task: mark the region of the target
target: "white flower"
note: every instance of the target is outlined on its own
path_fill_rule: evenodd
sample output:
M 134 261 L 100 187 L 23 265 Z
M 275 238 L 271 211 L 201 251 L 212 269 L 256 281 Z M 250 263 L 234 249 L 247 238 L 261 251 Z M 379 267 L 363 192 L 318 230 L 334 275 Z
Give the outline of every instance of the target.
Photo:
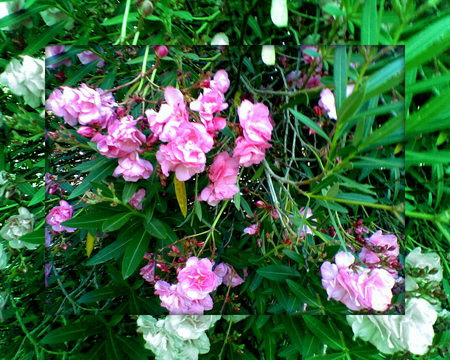
M 157 320 L 151 316 L 139 316 L 137 321 L 138 327 L 137 331 L 142 333 L 147 344 L 144 346 L 156 354 L 156 360 L 197 360 L 199 354 L 209 353 L 210 347 L 210 343 L 205 331 L 214 325 L 214 323 L 221 317 L 208 315 L 203 316 L 187 315 L 169 315 L 165 319 Z
M 354 332 L 354 338 L 359 337 L 364 340 L 370 342 L 377 347 L 380 352 L 387 354 L 393 354 L 400 351 L 409 351 L 414 354 L 421 355 L 425 354 L 432 343 L 434 335 L 433 325 L 437 318 L 437 312 L 430 303 L 423 299 L 412 298 L 406 302 L 405 316 L 393 315 L 348 315 L 347 320 Z
M 275 45 L 263 45 L 262 48 L 262 59 L 265 64 L 270 66 L 271 65 L 275 65 L 276 59 Z
M 5 269 L 7 264 L 7 255 L 3 248 L 3 246 L 4 245 L 0 244 L 0 270 L 3 269 Z
M 0 235 L 6 240 L 10 241 L 9 245 L 13 248 L 18 249 L 25 247 L 29 249 L 34 249 L 38 247 L 38 244 L 33 244 L 21 241 L 18 239 L 22 236 L 33 231 L 34 223 L 34 215 L 29 212 L 27 208 L 21 207 L 18 209 L 19 215 L 12 216 L 7 220 L 5 224 L 0 231 Z
M 24 55 L 23 58 L 23 64 L 21 64 L 19 60 L 13 59 L 7 66 L 4 73 L 0 74 L 0 84 L 7 87 L 15 94 L 24 97 L 25 103 L 34 108 L 38 108 L 40 105 L 45 103 L 44 95 L 45 86 L 44 81 L 45 65 L 43 60 L 37 59 Z
M 2 18 L 9 15 L 24 9 L 25 7 L 25 0 L 18 0 L 20 1 L 15 1 L 1 2 L 0 5 L 0 18 Z M 30 17 L 25 19 L 20 22 L 15 24 L 10 27 L 6 27 L 1 29 L 4 30 L 10 30 L 18 28 L 21 24 L 28 28 L 32 28 L 33 26 L 32 18 Z
M 41 12 L 40 13 L 43 19 L 47 26 L 52 26 L 70 17 L 66 14 L 57 8 L 53 7 Z M 67 22 L 67 23 L 64 28 L 67 30 L 71 30 L 74 26 L 74 20 L 72 19 Z
M 287 0 L 272 0 L 271 9 L 271 18 L 273 23 L 278 27 L 287 27 L 288 25 L 288 13 Z
M 438 254 L 433 252 L 428 253 L 424 254 L 421 253 L 421 248 L 417 247 L 411 252 L 407 255 L 405 259 L 405 263 L 408 269 L 423 269 L 428 268 L 429 271 L 433 269 L 437 272 L 434 274 L 428 274 L 420 278 L 427 283 L 430 282 L 442 282 L 443 276 L 442 267 L 440 263 L 440 258 Z M 405 291 L 412 291 L 418 289 L 418 286 L 415 279 L 408 275 L 406 275 L 405 284 Z
M 169 332 L 173 332 L 176 336 L 183 340 L 196 339 L 200 338 L 203 333 L 214 325 L 216 321 L 220 319 L 221 315 L 175 315 L 171 316 L 167 316 L 165 326 Z
M 226 34 L 222 32 L 223 33 L 217 33 L 213 38 L 211 41 L 211 45 L 229 45 L 229 39 Z

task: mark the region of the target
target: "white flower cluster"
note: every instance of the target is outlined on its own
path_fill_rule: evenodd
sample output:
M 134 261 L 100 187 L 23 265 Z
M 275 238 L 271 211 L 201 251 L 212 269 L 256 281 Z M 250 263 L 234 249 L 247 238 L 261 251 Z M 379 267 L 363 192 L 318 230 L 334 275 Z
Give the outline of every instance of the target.
M 0 85 L 7 87 L 15 94 L 19 96 L 23 96 L 25 103 L 34 108 L 38 108 L 41 104 L 45 104 L 45 85 L 44 81 L 45 69 L 45 65 L 44 61 L 40 59 L 36 59 L 26 55 L 23 55 L 23 64 L 17 59 L 13 59 L 7 66 L 4 73 L 0 74 Z
M 414 354 L 423 355 L 428 352 L 428 347 L 432 344 L 434 335 L 433 325 L 436 321 L 438 314 L 436 310 L 440 310 L 440 305 L 434 306 L 424 299 L 415 297 L 421 294 L 413 292 L 419 288 L 417 282 L 432 283 L 441 282 L 443 278 L 439 255 L 434 253 L 421 254 L 421 248 L 416 248 L 404 259 L 408 269 L 428 269 L 433 271 L 417 279 L 407 275 L 405 282 L 406 291 L 413 297 L 406 300 L 405 316 L 391 315 L 376 316 L 362 315 L 351 315 L 347 316 L 347 321 L 352 327 L 355 336 L 370 342 L 377 347 L 380 352 L 387 354 L 393 354 L 400 351 L 408 351 Z M 443 316 L 447 313 L 443 311 L 438 316 Z
M 157 320 L 152 316 L 144 315 L 138 317 L 137 323 L 138 327 L 137 332 L 143 333 L 143 336 L 146 343 L 145 347 L 155 353 L 157 360 L 197 360 L 199 355 L 208 353 L 210 349 L 210 343 L 205 331 L 214 326 L 215 322 L 220 319 L 221 315 L 170 315 L 162 319 Z
M 15 215 L 10 217 L 3 226 L 0 231 L 0 236 L 4 239 L 10 241 L 9 245 L 13 248 L 18 249 L 25 247 L 31 250 L 35 249 L 40 245 L 28 243 L 18 239 L 22 236 L 33 231 L 35 221 L 34 216 L 26 207 L 21 207 L 18 209 L 19 215 Z

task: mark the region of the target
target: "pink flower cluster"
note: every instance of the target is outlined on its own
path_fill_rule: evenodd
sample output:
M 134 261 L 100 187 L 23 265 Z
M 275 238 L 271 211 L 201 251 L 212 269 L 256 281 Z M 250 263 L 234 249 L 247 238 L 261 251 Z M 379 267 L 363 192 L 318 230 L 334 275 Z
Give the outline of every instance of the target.
M 60 206 L 56 206 L 51 209 L 49 213 L 46 217 L 45 220 L 47 224 L 52 226 L 53 230 L 59 232 L 64 231 L 73 232 L 78 229 L 74 228 L 67 227 L 60 225 L 63 222 L 72 218 L 73 214 L 73 206 L 64 200 L 60 200 Z
M 213 307 L 213 302 L 210 293 L 214 291 L 222 282 L 222 278 L 214 273 L 212 269 L 213 265 L 209 259 L 205 258 L 200 260 L 195 257 L 190 257 L 186 263 L 186 267 L 179 271 L 177 276 L 178 284 L 170 284 L 165 281 L 158 280 L 155 285 L 155 294 L 160 296 L 162 303 L 161 305 L 169 310 L 169 314 L 182 315 L 203 315 L 205 310 L 211 310 Z
M 208 205 L 215 206 L 222 200 L 232 198 L 239 190 L 236 184 L 239 171 L 239 163 L 237 158 L 231 158 L 227 152 L 222 152 L 215 157 L 210 169 L 209 177 L 210 183 L 207 187 L 203 189 L 197 200 L 202 201 L 207 201 Z
M 392 289 L 395 283 L 393 276 L 387 271 L 383 269 L 370 269 L 355 265 L 355 258 L 352 254 L 342 251 L 335 255 L 335 265 L 327 261 L 321 265 L 322 284 L 328 294 L 328 299 L 332 298 L 345 304 L 351 310 L 356 311 L 366 309 L 380 311 L 384 311 L 388 309 L 392 299 Z
M 369 238 L 365 242 L 366 246 L 362 248 L 359 257 L 364 263 L 373 265 L 368 265 L 368 267 L 373 269 L 378 267 L 383 260 L 383 266 L 392 276 L 397 277 L 397 269 L 401 268 L 397 258 L 399 254 L 399 247 L 397 237 L 391 234 L 383 235 L 381 230 L 376 232 Z
M 238 112 L 239 120 L 243 130 L 243 136 L 239 136 L 236 140 L 236 146 L 233 153 L 233 156 L 239 158 L 239 164 L 248 167 L 254 164 L 259 164 L 265 157 L 265 149 L 272 147 L 269 143 L 273 129 L 273 126 L 268 107 L 261 103 L 253 104 L 247 100 L 243 100 L 241 104 L 238 108 Z
M 51 110 L 57 116 L 64 118 L 65 123 L 74 126 L 78 124 L 95 126 L 104 129 L 117 119 L 117 115 L 113 108 L 115 105 L 114 98 L 110 95 L 103 95 L 104 91 L 101 89 L 92 89 L 83 83 L 80 88 L 76 89 L 66 86 L 61 86 L 62 92 L 58 89 L 54 90 L 46 101 L 46 109 Z
M 318 45 L 305 45 L 300 47 L 303 55 L 303 58 L 306 64 L 311 64 L 315 61 L 316 66 L 315 73 L 311 74 L 305 87 L 307 89 L 318 87 L 323 85 L 321 82 L 321 77 L 327 75 L 327 73 L 322 73 L 323 64 L 320 57 L 316 58 L 304 52 L 308 49 L 318 52 Z M 287 83 L 290 85 L 290 89 L 294 89 L 294 84 L 300 89 L 303 85 L 307 78 L 307 74 L 303 72 L 291 71 L 286 78 Z
M 190 103 L 190 109 L 200 113 L 200 120 L 206 128 L 209 134 L 213 137 L 215 137 L 215 132 L 223 129 L 226 125 L 226 119 L 219 117 L 215 117 L 213 116 L 228 108 L 228 104 L 224 102 L 225 98 L 224 94 L 228 91 L 230 84 L 226 70 L 219 70 L 215 75 L 213 80 L 209 82 L 209 88 L 207 87 L 203 90 L 203 94 L 200 94 L 197 100 Z
M 240 285 L 245 282 L 245 280 L 248 275 L 247 271 L 245 268 L 243 271 L 244 275 L 244 279 L 241 278 L 234 269 L 231 265 L 224 263 L 220 263 L 214 270 L 215 274 L 221 278 L 224 285 L 234 287 Z
M 167 103 L 162 105 L 158 113 L 152 109 L 147 110 L 146 114 L 150 129 L 162 142 L 169 143 L 161 145 L 156 155 L 163 174 L 168 177 L 170 171 L 175 172 L 177 178 L 181 181 L 186 181 L 196 174 L 204 171 L 206 163 L 206 155 L 211 149 L 214 143 L 215 132 L 223 129 L 226 125 L 226 119 L 214 116 L 227 108 L 228 104 L 224 103 L 225 98 L 224 94 L 229 89 L 229 79 L 225 70 L 219 70 L 215 75 L 213 80 L 208 82 L 207 86 L 198 99 L 190 103 L 190 108 L 200 113 L 201 123 L 190 122 L 186 105 L 181 91 L 170 86 L 165 89 L 164 96 Z

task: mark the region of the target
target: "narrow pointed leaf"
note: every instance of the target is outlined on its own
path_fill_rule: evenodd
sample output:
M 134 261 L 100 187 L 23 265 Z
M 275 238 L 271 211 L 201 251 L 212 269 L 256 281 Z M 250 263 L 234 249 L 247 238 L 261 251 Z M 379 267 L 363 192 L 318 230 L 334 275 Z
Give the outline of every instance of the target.
M 130 242 L 129 242 L 125 252 L 122 264 L 122 268 L 123 278 L 126 279 L 134 273 L 143 259 L 143 257 L 148 249 L 149 243 L 151 238 L 145 230 L 141 228 L 133 235 Z
M 186 193 L 185 182 L 183 181 L 178 180 L 178 179 L 175 175 L 174 178 L 174 184 L 177 200 L 180 207 L 182 213 L 185 218 L 186 218 L 187 214 L 187 198 Z
M 102 230 L 105 232 L 110 232 L 116 230 L 120 228 L 127 223 L 133 214 L 130 212 L 128 213 L 121 213 L 113 216 L 109 219 L 104 222 L 102 226 Z

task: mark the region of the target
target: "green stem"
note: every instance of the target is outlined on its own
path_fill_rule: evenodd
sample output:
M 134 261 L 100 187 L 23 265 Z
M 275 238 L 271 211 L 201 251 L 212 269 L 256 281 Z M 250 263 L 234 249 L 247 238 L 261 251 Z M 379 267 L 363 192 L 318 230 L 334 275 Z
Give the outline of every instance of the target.
M 221 13 L 221 10 L 217 10 L 216 12 L 211 15 L 207 17 L 192 17 L 193 20 L 207 21 L 211 21 L 212 20 L 216 17 Z
M 122 25 L 121 34 L 119 38 L 116 42 L 115 45 L 124 45 L 124 44 L 126 37 L 126 30 L 129 13 L 130 6 L 131 4 L 131 0 L 126 0 L 125 10 L 124 17 Z
M 142 67 L 141 74 L 145 74 L 149 50 L 149 46 L 147 45 L 145 49 L 145 52 Z M 141 93 L 140 92 L 144 83 L 144 77 L 141 77 L 141 80 L 139 86 L 137 90 L 137 93 Z
M 222 359 L 222 355 L 225 349 L 226 344 L 231 330 L 232 322 L 231 317 L 229 323 L 229 324 L 226 335 L 224 341 L 221 351 L 219 355 L 219 360 L 221 360 Z

